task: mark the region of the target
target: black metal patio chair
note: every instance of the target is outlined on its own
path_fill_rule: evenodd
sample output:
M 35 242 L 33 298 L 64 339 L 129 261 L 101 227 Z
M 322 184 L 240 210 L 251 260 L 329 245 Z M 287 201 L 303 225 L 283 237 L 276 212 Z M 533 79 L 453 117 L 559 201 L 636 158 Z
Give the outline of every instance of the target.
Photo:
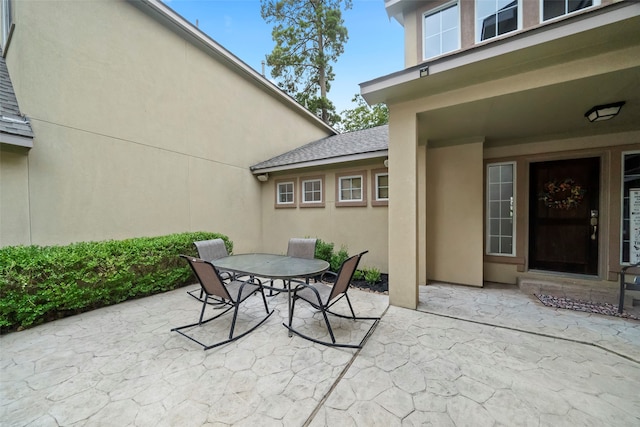
M 229 256 L 223 239 L 219 238 L 215 239 L 199 241 L 193 242 L 198 252 L 198 258 L 207 261 L 211 261 Z M 203 302 L 204 292 L 201 286 L 197 288 L 186 292 L 198 300 Z M 223 270 L 219 270 L 220 277 L 225 281 L 229 281 L 233 278 L 233 274 Z M 224 305 L 224 301 L 219 300 L 213 297 L 212 300 L 208 303 L 217 306 Z
M 291 238 L 288 243 L 287 256 L 298 258 L 311 259 L 315 259 L 315 252 L 317 241 L 315 238 Z M 283 280 L 282 288 L 274 287 L 275 281 L 271 280 L 267 286 L 265 283 L 265 287 L 269 289 L 269 296 L 273 296 L 275 291 L 277 295 L 279 292 L 287 290 L 288 283 Z M 309 280 L 307 277 L 306 281 L 308 284 Z
M 296 281 L 297 285 L 293 291 L 293 298 L 287 327 L 290 331 L 308 340 L 321 344 L 334 347 L 361 348 L 369 337 L 380 320 L 380 317 L 357 317 L 347 293 L 353 276 L 362 257 L 369 251 L 364 251 L 345 260 L 337 273 L 328 272 L 324 273 L 335 275 L 335 283 L 330 287 L 322 283 L 305 283 L 301 281 Z M 307 301 L 313 308 L 321 311 L 332 342 L 324 341 L 310 337 L 293 328 L 292 324 L 297 300 Z M 350 319 L 356 321 L 374 321 L 359 344 L 337 343 L 329 319 L 328 314 L 341 318 Z M 351 316 L 342 315 L 330 310 L 335 304 L 344 298 L 347 302 Z
M 247 280 L 232 280 L 228 282 L 224 282 L 215 266 L 210 262 L 200 259 L 183 255 L 179 256 L 187 260 L 202 288 L 204 294 L 203 303 L 198 322 L 171 329 L 199 344 L 206 350 L 234 341 L 250 333 L 267 320 L 273 312 L 269 310 L 261 282 L 254 277 Z M 228 339 L 211 344 L 205 344 L 184 332 L 184 329 L 200 326 L 219 318 L 231 310 L 234 310 L 229 332 Z M 241 334 L 234 336 L 234 331 L 240 305 L 256 292 L 261 294 L 267 315 L 255 325 Z M 205 310 L 208 305 L 208 298 L 216 298 L 229 308 L 208 319 L 203 320 Z

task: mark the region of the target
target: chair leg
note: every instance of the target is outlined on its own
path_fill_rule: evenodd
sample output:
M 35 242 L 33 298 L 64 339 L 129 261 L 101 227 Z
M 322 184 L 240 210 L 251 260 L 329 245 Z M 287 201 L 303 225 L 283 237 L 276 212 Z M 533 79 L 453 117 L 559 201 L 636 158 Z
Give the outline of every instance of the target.
M 349 297 L 347 293 L 344 294 L 344 295 L 346 299 L 351 312 L 352 316 L 355 321 L 356 317 L 356 316 L 351 303 Z
M 321 310 L 328 330 L 332 341 L 334 343 L 336 342 L 328 317 L 324 308 L 325 307 L 321 307 Z
M 229 337 L 230 341 L 233 337 L 233 334 L 235 327 L 237 316 L 240 303 L 236 303 L 233 317 L 230 330 Z

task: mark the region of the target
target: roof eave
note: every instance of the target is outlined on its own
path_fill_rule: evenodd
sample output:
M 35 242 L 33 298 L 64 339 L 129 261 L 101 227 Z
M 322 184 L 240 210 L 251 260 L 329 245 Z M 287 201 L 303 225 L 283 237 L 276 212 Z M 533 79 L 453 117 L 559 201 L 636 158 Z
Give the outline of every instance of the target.
M 338 164 L 379 158 L 388 156 L 388 150 L 379 150 L 377 151 L 341 156 L 315 160 L 308 161 L 276 166 L 259 168 L 255 167 L 251 167 L 251 170 L 254 175 L 298 169 L 322 166 L 336 165 Z
M 33 138 L 20 135 L 11 134 L 5 133 L 0 133 L 0 143 L 10 145 L 24 147 L 29 148 L 33 148 Z
M 618 2 L 593 11 L 550 23 L 498 40 L 475 46 L 471 48 L 432 60 L 428 60 L 414 66 L 360 84 L 361 94 L 366 101 L 371 105 L 379 103 L 388 102 L 389 92 L 393 88 L 403 84 L 415 81 L 469 65 L 478 62 L 546 43 L 580 32 L 589 30 L 596 27 L 612 24 L 640 15 L 640 3 L 634 2 Z

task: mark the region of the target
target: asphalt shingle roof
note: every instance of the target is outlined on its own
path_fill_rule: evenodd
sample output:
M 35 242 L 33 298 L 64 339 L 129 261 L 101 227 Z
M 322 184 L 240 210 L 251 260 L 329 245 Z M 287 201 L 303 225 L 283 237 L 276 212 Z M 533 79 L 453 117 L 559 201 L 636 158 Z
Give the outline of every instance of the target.
M 5 60 L 0 54 L 0 132 L 26 137 L 33 138 L 34 135 L 30 124 L 26 118 L 21 115 L 18 104 L 6 64 Z
M 377 127 L 330 136 L 310 143 L 297 148 L 250 167 L 252 171 L 282 166 L 294 165 L 295 164 L 341 157 L 388 150 L 388 125 L 384 125 Z

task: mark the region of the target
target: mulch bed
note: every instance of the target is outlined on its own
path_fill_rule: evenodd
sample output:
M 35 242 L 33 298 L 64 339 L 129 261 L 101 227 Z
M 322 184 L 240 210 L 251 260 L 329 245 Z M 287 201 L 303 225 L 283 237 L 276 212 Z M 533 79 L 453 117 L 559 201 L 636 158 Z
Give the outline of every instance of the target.
M 368 283 L 364 280 L 351 280 L 351 287 L 358 290 L 375 293 L 383 294 L 388 295 L 388 274 L 382 273 L 379 281 L 373 284 Z M 326 276 L 325 279 L 332 279 L 332 276 Z
M 618 312 L 618 305 L 616 305 L 605 303 L 598 303 L 567 298 L 541 294 L 535 294 L 536 297 L 546 306 L 552 307 L 605 315 L 631 319 L 636 320 L 640 320 L 640 318 L 624 311 L 621 315 Z

